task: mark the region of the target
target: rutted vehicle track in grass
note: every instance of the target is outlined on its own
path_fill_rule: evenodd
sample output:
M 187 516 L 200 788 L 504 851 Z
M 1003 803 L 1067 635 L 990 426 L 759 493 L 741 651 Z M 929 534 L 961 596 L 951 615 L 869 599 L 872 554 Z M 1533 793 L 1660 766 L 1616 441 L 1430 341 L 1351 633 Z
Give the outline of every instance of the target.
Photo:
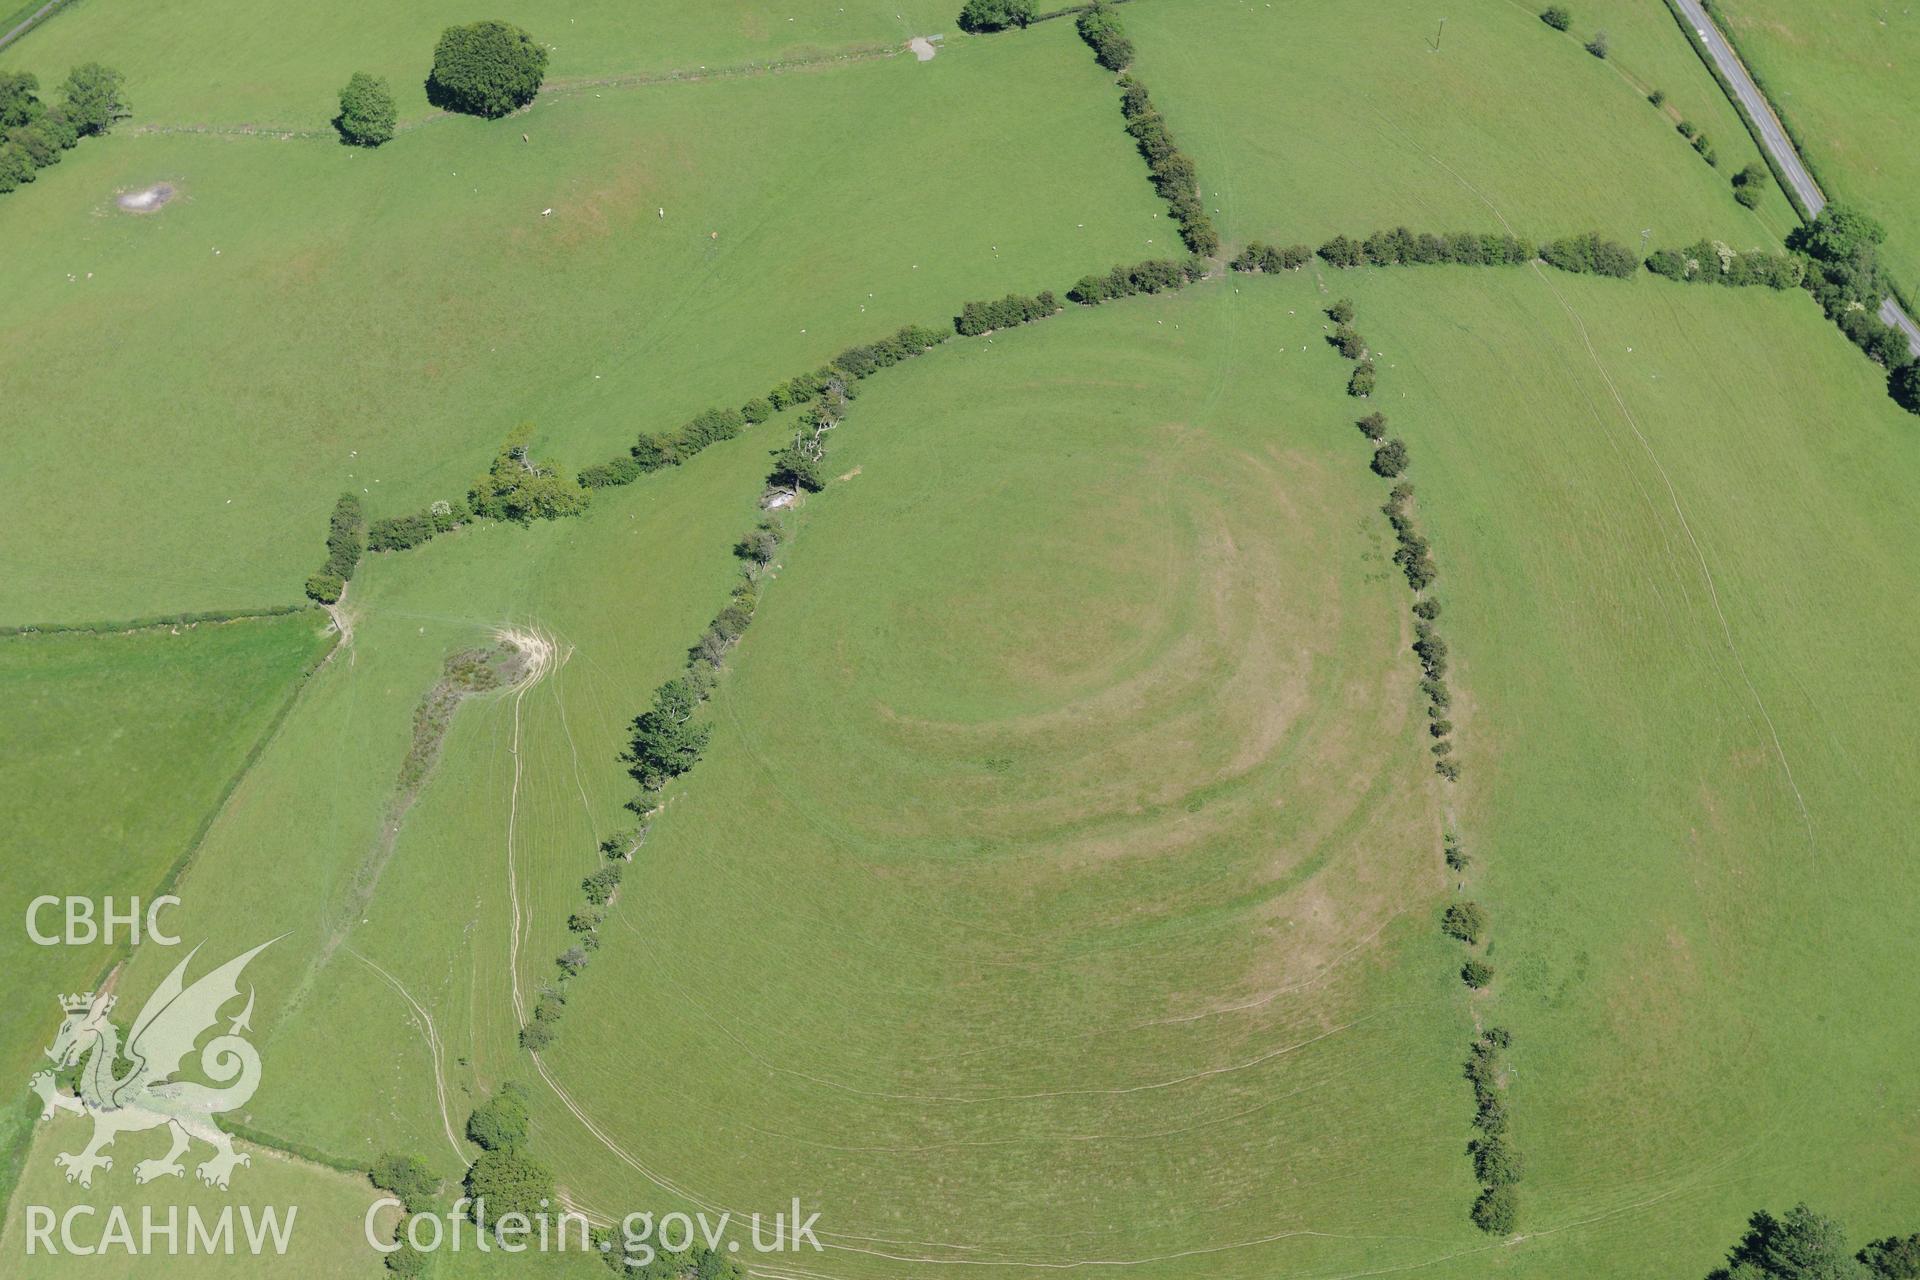
M 512 1005 L 516 1016 L 524 1020 L 525 1010 L 520 985 L 519 953 L 531 924 L 522 909 L 516 865 L 516 840 L 520 791 L 523 774 L 522 743 L 522 710 L 526 695 L 567 660 L 572 650 L 563 651 L 553 637 L 532 623 L 525 627 L 507 626 L 494 629 L 495 642 L 519 655 L 518 669 L 506 681 L 513 708 L 510 747 L 513 767 L 505 835 L 505 862 L 510 912 L 508 967 Z

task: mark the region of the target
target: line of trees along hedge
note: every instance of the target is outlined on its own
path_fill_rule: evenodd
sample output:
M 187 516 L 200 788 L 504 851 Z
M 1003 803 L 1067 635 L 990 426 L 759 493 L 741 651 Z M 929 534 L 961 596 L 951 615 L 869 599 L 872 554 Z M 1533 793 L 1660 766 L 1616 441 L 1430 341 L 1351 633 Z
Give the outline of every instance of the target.
M 1194 254 L 1183 261 L 1151 260 L 1129 266 L 1117 265 L 1105 273 L 1084 275 L 1067 293 L 1067 298 L 1075 303 L 1090 306 L 1143 293 L 1150 294 L 1178 290 L 1206 275 L 1206 260 Z
M 467 499 L 475 516 L 524 524 L 536 519 L 555 519 L 583 513 L 591 496 L 554 464 L 533 458 L 530 451 L 532 424 L 523 422 L 512 431 L 495 457 L 487 473 L 475 480 Z
M 434 501 L 422 511 L 375 521 L 367 529 L 366 548 L 376 552 L 404 551 L 421 545 L 438 535 L 482 517 L 525 524 L 537 519 L 558 519 L 583 513 L 592 494 L 582 483 L 569 478 L 555 463 L 534 459 L 529 450 L 534 425 L 523 422 L 510 433 L 485 474 L 476 479 L 464 499 Z
M 1807 259 L 1795 253 L 1776 254 L 1758 249 L 1746 252 L 1735 251 L 1723 242 L 1704 239 L 1682 250 L 1662 249 L 1650 253 L 1644 264 L 1649 271 L 1667 278 L 1690 283 L 1714 283 L 1733 286 L 1766 286 L 1778 290 L 1793 288 L 1806 282 Z
M 711 443 L 735 437 L 749 424 L 765 422 L 778 412 L 818 400 L 832 385 L 853 382 L 920 354 L 946 340 L 945 332 L 924 326 L 908 324 L 889 337 L 846 349 L 818 371 L 794 376 L 776 385 L 763 397 L 754 397 L 738 409 L 708 408 L 674 432 L 642 434 L 626 455 L 581 469 L 579 483 L 587 489 L 630 484 L 644 474 L 682 463 Z
M 497 1224 L 506 1213 L 521 1213 L 532 1219 L 549 1209 L 554 1198 L 554 1178 L 551 1170 L 528 1151 L 528 1124 L 522 1087 L 508 1083 L 470 1115 L 466 1134 L 483 1152 L 465 1174 L 464 1185 L 468 1197 L 478 1204 L 484 1202 L 487 1224 Z
M 1742 253 L 1719 241 L 1704 239 L 1684 249 L 1656 249 L 1643 263 L 1649 272 L 1677 281 L 1742 286 L 1762 285 L 1778 290 L 1804 286 L 1846 337 L 1887 370 L 1889 395 L 1906 410 L 1920 415 L 1920 366 L 1903 331 L 1881 319 L 1878 309 L 1892 292 L 1878 261 L 1878 247 L 1886 235 L 1882 224 L 1862 211 L 1842 202 L 1829 203 L 1811 223 L 1795 230 L 1788 238 L 1788 252 L 1777 254 L 1758 249 Z
M 374 1187 L 388 1192 L 401 1201 L 403 1213 L 395 1225 L 392 1241 L 400 1248 L 384 1255 L 385 1267 L 394 1275 L 407 1278 L 425 1276 L 430 1269 L 431 1255 L 415 1250 L 406 1236 L 409 1217 L 414 1214 L 432 1212 L 438 1207 L 435 1203 L 442 1181 L 420 1157 L 388 1152 L 377 1158 L 365 1172 Z
M 1376 411 L 1356 420 L 1356 426 L 1375 448 L 1369 465 L 1378 476 L 1397 479 L 1381 509 L 1393 530 L 1398 544 L 1392 558 L 1417 598 L 1413 605 L 1415 639 L 1412 648 L 1422 667 L 1421 689 L 1427 698 L 1432 753 L 1436 772 L 1448 781 L 1458 780 L 1461 765 L 1453 758 L 1452 723 L 1447 717 L 1451 696 L 1447 684 L 1448 646 L 1435 625 L 1443 610 L 1439 599 L 1424 594 L 1438 577 L 1428 538 L 1419 532 L 1412 513 L 1414 486 L 1400 477 L 1411 463 L 1410 451 L 1402 439 L 1388 436 L 1386 415 Z M 1351 308 L 1342 301 L 1329 310 L 1351 314 Z
M 1405 227 L 1376 231 L 1360 241 L 1339 234 L 1320 246 L 1317 254 L 1331 266 L 1349 268 L 1367 265 L 1384 266 L 1452 263 L 1462 265 L 1523 265 L 1534 258 L 1536 251 L 1532 243 L 1506 234 L 1461 232 L 1439 234 L 1414 232 Z
M 650 1242 L 654 1253 L 653 1260 L 642 1266 L 640 1253 L 628 1254 L 625 1239 L 614 1227 L 592 1227 L 589 1233 L 589 1243 L 611 1272 L 628 1280 L 744 1280 L 747 1274 L 736 1258 L 695 1240 L 679 1251 L 659 1244 L 659 1228 L 655 1228 Z
M 1417 593 L 1432 585 L 1438 575 L 1431 555 L 1429 541 L 1418 532 L 1410 512 L 1410 504 L 1415 490 L 1410 483 L 1401 483 L 1390 491 L 1388 502 L 1381 508 L 1395 531 L 1399 546 L 1392 560 L 1401 568 L 1410 588 Z
M 70 633 L 113 634 L 162 627 L 186 626 L 290 615 L 312 607 L 304 604 L 282 604 L 253 609 L 195 611 L 139 617 L 133 619 L 67 623 L 35 623 L 0 626 L 0 637 L 25 635 Z
M 1313 250 L 1306 245 L 1274 246 L 1255 241 L 1249 243 L 1229 264 L 1233 270 L 1248 273 L 1273 273 L 1285 270 L 1296 270 L 1306 265 L 1313 258 Z
M 712 724 L 699 718 L 699 708 L 710 697 L 731 653 L 756 615 L 758 580 L 774 564 L 785 539 L 784 527 L 776 518 L 763 518 L 734 545 L 745 578 L 689 648 L 685 672 L 655 689 L 649 709 L 634 718 L 621 759 L 639 788 L 626 807 L 643 819 L 641 827 L 616 833 L 600 843 L 605 863 L 581 882 L 586 904 L 566 921 L 572 942 L 556 959 L 556 974 L 541 987 L 530 1017 L 520 1030 L 521 1046 L 535 1053 L 552 1044 L 565 1011 L 569 984 L 585 970 L 599 945 L 599 930 L 629 863 L 643 844 L 664 787 L 698 766 L 711 736 Z M 751 401 L 741 410 L 715 410 L 699 416 L 680 433 L 685 441 L 703 443 L 737 433 L 740 423 L 764 420 L 773 413 L 775 400 L 810 404 L 804 424 L 793 443 L 776 455 L 768 483 L 773 487 L 817 490 L 823 486 L 824 438 L 842 419 L 857 380 L 923 353 L 947 339 L 945 333 L 921 326 L 907 326 L 889 338 L 844 350 L 821 372 L 781 384 L 772 397 Z
M 825 433 L 838 426 L 848 400 L 845 385 L 837 383 L 804 412 L 803 425 L 791 442 L 776 455 L 766 483 L 770 491 L 817 492 L 824 488 Z
M 1326 314 L 1336 326 L 1327 339 L 1343 356 L 1357 362 L 1346 387 L 1350 395 L 1363 398 L 1370 395 L 1376 384 L 1377 370 L 1369 355 L 1365 339 L 1349 324 L 1355 315 L 1351 300 L 1343 298 L 1328 306 Z M 1376 457 L 1375 470 L 1381 475 L 1396 474 L 1381 470 L 1381 464 Z M 1400 465 L 1404 467 L 1404 446 L 1393 442 L 1402 451 Z
M 1640 263 L 1633 252 L 1617 242 L 1606 240 L 1596 232 L 1589 232 L 1548 242 L 1540 247 L 1540 255 L 1547 263 L 1570 273 L 1583 274 L 1588 273 L 1628 279 L 1636 274 Z
M 676 431 L 642 435 L 631 448 L 627 464 L 602 464 L 617 467 L 619 472 L 605 480 L 583 478 L 583 483 L 593 488 L 603 483 L 627 483 L 639 475 L 681 464 L 710 445 L 737 437 L 746 425 L 744 410 L 732 408 L 710 408 L 696 415 Z
M 555 959 L 556 975 L 539 986 L 532 1014 L 520 1031 L 520 1045 L 535 1053 L 547 1047 L 555 1037 L 567 1003 L 568 983 L 585 969 L 589 959 L 600 947 L 599 930 L 604 921 L 605 911 L 619 888 L 625 867 L 644 840 L 647 830 L 644 825 L 615 832 L 601 841 L 598 848 L 605 861 L 580 882 L 586 905 L 571 914 L 566 923 L 571 942 Z
M 850 348 L 836 356 L 831 363 L 831 367 L 842 371 L 854 379 L 863 379 L 885 368 L 922 354 L 945 341 L 947 335 L 937 329 L 916 325 L 905 326 L 891 337 L 874 343 Z
M 1150 176 L 1157 192 L 1167 201 L 1171 215 L 1178 222 L 1185 245 L 1192 252 L 1208 258 L 1220 250 L 1220 238 L 1200 198 L 1197 171 L 1194 161 L 1178 148 L 1165 121 L 1153 105 L 1147 86 L 1129 72 L 1120 76 L 1122 110 L 1127 129 L 1149 166 Z
M 1483 266 L 1520 266 L 1539 258 L 1564 271 L 1630 278 L 1640 265 L 1632 251 L 1593 232 L 1565 237 L 1536 246 L 1531 241 L 1501 233 L 1417 233 L 1401 227 L 1375 232 L 1361 240 L 1338 234 L 1318 247 L 1316 254 L 1330 266 L 1346 269 L 1368 266 L 1447 264 Z M 1262 258 L 1261 269 L 1270 269 Z
M 446 110 L 490 118 L 502 117 L 534 100 L 543 82 L 548 50 L 523 29 L 504 21 L 487 20 L 446 28 L 436 46 L 426 92 L 431 103 Z
M 562 1247 L 572 1247 L 576 1228 L 564 1223 L 551 1169 L 532 1153 L 523 1086 L 510 1081 L 471 1114 L 466 1136 L 483 1150 L 466 1174 L 462 1184 L 472 1204 L 467 1212 L 477 1220 L 484 1202 L 485 1228 L 497 1232 L 505 1214 L 520 1213 L 531 1223 L 539 1223 L 543 1240 L 550 1222 L 560 1234 Z M 589 1251 L 597 1253 L 610 1272 L 633 1280 L 743 1280 L 744 1271 L 733 1257 L 693 1240 L 680 1250 L 666 1247 L 656 1226 L 644 1237 L 625 1236 L 615 1227 L 590 1227 L 584 1232 Z M 431 1268 L 432 1255 L 413 1252 L 410 1247 L 385 1256 L 389 1271 L 404 1277 L 426 1276 Z M 417 1203 L 403 1191 L 394 1190 L 411 1212 L 436 1210 L 429 1194 Z M 375 1186 L 389 1185 L 376 1164 Z M 424 1170 L 424 1163 L 409 1157 L 408 1162 Z M 651 1254 L 638 1252 L 643 1243 Z
M 737 437 L 748 422 L 744 409 L 712 408 L 700 412 L 676 431 L 641 434 L 625 456 L 583 468 L 577 481 L 582 488 L 591 489 L 625 485 L 650 472 L 679 465 L 711 444 Z
M 784 538 L 783 527 L 774 519 L 764 518 L 734 546 L 746 578 L 689 649 L 686 672 L 656 688 L 650 708 L 632 721 L 627 749 L 621 757 L 640 792 L 627 806 L 643 816 L 652 813 L 665 786 L 697 765 L 711 736 L 711 725 L 695 719 L 700 706 L 708 699 L 729 653 L 750 624 L 757 608 L 757 581 L 776 558 Z M 834 424 L 847 401 L 844 386 L 836 381 L 828 402 L 819 407 L 815 421 Z
M 1095 52 L 1100 65 L 1112 71 L 1124 71 L 1133 61 L 1135 50 L 1133 43 L 1126 35 L 1114 7 L 1105 0 L 1096 1 L 1078 16 L 1076 24 L 1080 36 Z
M 958 24 L 964 31 L 976 33 L 997 31 L 1016 27 L 1023 28 L 1035 20 L 1037 8 L 1036 0 L 967 0 L 958 18 Z
M 580 882 L 586 904 L 566 920 L 571 942 L 556 958 L 556 975 L 541 986 L 532 1013 L 518 1034 L 523 1048 L 536 1053 L 552 1044 L 567 1004 L 569 983 L 583 973 L 600 944 L 599 930 L 622 881 L 626 867 L 646 841 L 649 817 L 658 809 L 660 794 L 667 784 L 691 771 L 700 761 L 711 736 L 712 724 L 697 718 L 700 707 L 709 698 L 731 652 L 756 615 L 758 577 L 776 557 L 783 536 L 779 524 L 764 519 L 735 546 L 746 578 L 690 647 L 684 672 L 655 689 L 650 707 L 631 722 L 627 747 L 620 757 L 640 789 L 625 806 L 643 819 L 641 826 L 617 832 L 599 842 L 604 863 Z
M 1689 120 L 1683 118 L 1675 126 L 1677 132 L 1687 139 L 1694 150 L 1712 167 L 1718 167 L 1718 158 L 1708 136 Z
M 1442 611 L 1440 600 L 1423 594 L 1438 577 L 1428 540 L 1418 531 L 1411 509 L 1414 486 L 1400 478 L 1412 461 L 1405 441 L 1387 434 L 1387 416 L 1375 410 L 1354 423 L 1373 448 L 1369 469 L 1381 477 L 1396 480 L 1382 509 L 1394 531 L 1398 544 L 1393 558 L 1417 598 L 1411 607 L 1415 618 L 1415 641 L 1412 647 L 1422 666 L 1421 688 L 1428 698 L 1432 755 L 1436 772 L 1447 781 L 1457 780 L 1461 772 L 1450 736 L 1454 726 L 1446 715 L 1452 697 L 1445 681 L 1448 665 L 1448 649 L 1435 624 Z M 1340 298 L 1328 305 L 1324 312 L 1336 326 L 1327 340 L 1356 363 L 1348 385 L 1349 395 L 1366 396 L 1373 390 L 1378 371 L 1366 354 L 1365 340 L 1352 326 L 1356 311 L 1350 299 Z
M 1747 1230 L 1728 1252 L 1726 1265 L 1709 1272 L 1706 1280 L 1920 1280 L 1920 1233 L 1881 1238 L 1850 1254 L 1846 1229 L 1837 1219 L 1818 1213 L 1802 1202 L 1778 1217 L 1763 1208 L 1748 1219 Z
M 1879 263 L 1878 249 L 1886 234 L 1883 225 L 1865 212 L 1841 201 L 1826 205 L 1812 223 L 1797 229 L 1788 237 L 1788 247 L 1807 256 L 1808 266 L 1804 283 L 1830 319 L 1871 358 L 1888 370 L 1888 391 L 1907 411 L 1920 414 L 1920 369 L 1902 332 L 1881 320 L 1877 310 L 1892 291 Z
M 1442 915 L 1441 926 L 1443 932 L 1471 948 L 1477 948 L 1486 937 L 1490 924 L 1486 911 L 1477 902 L 1466 901 L 1450 904 Z M 1490 984 L 1494 976 L 1493 966 L 1480 955 L 1469 955 L 1462 965 L 1460 975 L 1468 987 L 1480 989 Z
M 1446 681 L 1449 649 L 1434 625 L 1442 612 L 1442 602 L 1430 595 L 1420 595 L 1411 608 L 1415 618 L 1415 641 L 1412 647 L 1422 666 L 1421 690 L 1428 700 L 1429 729 L 1436 773 L 1448 781 L 1458 780 L 1460 764 L 1453 756 L 1453 723 L 1448 717 L 1452 697 Z M 1404 480 L 1395 484 L 1382 508 L 1394 531 L 1398 543 L 1393 559 L 1416 594 L 1427 591 L 1437 577 L 1429 541 L 1417 528 L 1410 510 L 1414 487 Z
M 966 303 L 954 322 L 955 331 L 962 336 L 976 336 L 1000 329 L 1010 328 L 1055 314 L 1062 309 L 1055 295 L 1049 290 L 1034 296 L 1009 294 L 998 300 Z
M 307 578 L 305 589 L 308 596 L 323 603 L 333 603 L 339 600 L 354 572 L 366 546 L 364 508 L 358 495 L 347 493 L 338 498 L 329 517 L 329 530 L 326 542 L 328 554 L 322 568 Z
M 1517 1184 L 1524 1174 L 1524 1161 L 1508 1135 L 1509 1123 L 1499 1084 L 1500 1054 L 1511 1046 L 1511 1035 L 1497 1026 L 1484 1032 L 1472 1042 L 1462 1071 L 1474 1090 L 1475 1110 L 1472 1125 L 1479 1131 L 1466 1148 L 1482 1191 L 1470 1210 L 1470 1218 L 1486 1233 L 1503 1236 L 1513 1232 L 1518 1216 Z
M 29 72 L 0 72 L 0 194 L 35 181 L 39 170 L 57 163 L 83 137 L 108 134 L 113 123 L 129 115 L 122 92 L 123 78 L 119 72 L 94 61 L 73 68 L 61 86 L 61 101 L 51 108 L 38 97 L 40 86 L 37 76 Z
M 845 349 L 821 370 L 791 378 L 739 408 L 713 408 L 696 415 L 675 432 L 643 434 L 623 457 L 585 467 L 573 481 L 555 464 L 534 459 L 529 452 L 532 424 L 522 424 L 508 437 L 487 473 L 475 481 L 466 498 L 434 502 L 422 511 L 378 520 L 366 529 L 366 549 L 380 552 L 401 551 L 420 546 L 437 535 L 482 517 L 521 523 L 581 514 L 595 489 L 626 484 L 651 471 L 679 464 L 711 444 L 738 436 L 747 424 L 767 421 L 776 411 L 837 395 L 840 404 L 851 398 L 850 384 L 945 342 L 947 333 L 927 326 L 907 325 L 887 338 Z M 309 594 L 329 604 L 338 599 L 351 569 L 333 582 L 328 569 L 309 578 Z M 794 483 L 818 489 L 817 457 L 808 468 L 796 464 L 807 461 L 796 454 Z M 1042 295 L 1049 307 L 1059 309 L 1049 293 Z
M 388 517 L 372 522 L 368 528 L 368 550 L 382 552 L 406 550 L 425 543 L 435 536 L 473 520 L 472 508 L 464 498 L 451 501 L 437 499 L 421 512 L 399 517 Z

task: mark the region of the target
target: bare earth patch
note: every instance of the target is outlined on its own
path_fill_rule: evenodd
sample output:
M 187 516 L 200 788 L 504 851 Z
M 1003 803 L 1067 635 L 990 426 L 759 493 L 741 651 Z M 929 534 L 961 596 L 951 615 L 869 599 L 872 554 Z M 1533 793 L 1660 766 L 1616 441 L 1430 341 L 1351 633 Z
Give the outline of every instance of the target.
M 118 195 L 116 202 L 121 209 L 133 213 L 149 213 L 159 210 L 175 196 L 176 190 L 170 183 L 160 183 L 147 188 Z
M 938 50 L 934 42 L 938 37 L 932 38 L 917 36 L 908 41 L 908 47 L 915 55 L 917 60 L 923 62 L 934 58 Z

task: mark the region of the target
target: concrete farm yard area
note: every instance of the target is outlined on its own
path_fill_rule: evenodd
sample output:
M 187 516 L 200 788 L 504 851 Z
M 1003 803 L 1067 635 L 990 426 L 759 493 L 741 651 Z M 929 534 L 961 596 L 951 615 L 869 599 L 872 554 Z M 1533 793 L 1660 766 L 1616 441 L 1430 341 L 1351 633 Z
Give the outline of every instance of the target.
M 1895 1280 L 1920 1243 L 1911 809 L 1915 428 L 1895 366 L 1820 291 L 1846 264 L 1771 186 L 1740 203 L 1729 178 L 1760 153 L 1667 12 L 1600 0 L 1558 27 L 1517 3 L 1468 12 L 1142 0 L 1020 24 L 1020 3 L 696 5 L 510 7 L 548 55 L 532 104 L 490 121 L 431 106 L 423 80 L 451 7 L 268 16 L 218 0 L 77 0 L 0 53 L 53 101 L 69 64 L 118 67 L 133 114 L 0 199 L 0 491 L 0 702 L 9 712 L 7 896 L 177 893 L 178 947 L 9 948 L 20 977 L 0 1048 L 23 1084 L 61 1024 L 53 995 L 109 983 L 121 1034 L 196 943 L 195 972 L 269 940 L 222 1016 L 259 1051 L 258 1087 L 217 1120 L 251 1159 L 226 1188 L 132 1173 L 165 1139 L 128 1132 L 88 1186 L 56 1165 L 88 1132 L 22 1087 L 0 1126 L 4 1275 L 906 1280 L 1114 1271 L 1159 1278 L 1709 1276 Z M 298 1246 L 281 1257 L 30 1254 L 35 1211 L 298 1203 Z M 591 1219 L 606 1252 L 375 1252 L 479 1186 Z M 617 1223 L 630 1212 L 735 1215 L 713 1244 L 623 1268 Z M 345 147 L 328 123 L 351 71 L 391 80 L 392 140 Z M 799 1204 L 818 1212 L 819 1251 L 759 1254 L 742 1221 Z M 1871 185 L 1839 192 L 1881 220 L 1896 271 L 1903 201 Z M 354 542 L 336 601 L 309 574 Z M 431 1188 L 368 1218 L 368 1205 L 407 1177 Z M 134 213 L 115 200 L 164 182 L 172 197 Z M 1778 1270 L 1800 1248 L 1828 1270 Z

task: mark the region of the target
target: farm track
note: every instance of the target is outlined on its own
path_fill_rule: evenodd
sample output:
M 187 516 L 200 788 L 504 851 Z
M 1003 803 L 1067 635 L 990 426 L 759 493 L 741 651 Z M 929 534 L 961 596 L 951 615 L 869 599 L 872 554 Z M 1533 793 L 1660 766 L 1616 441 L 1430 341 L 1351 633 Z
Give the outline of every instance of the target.
M 444 1131 L 457 1160 L 466 1164 L 466 1155 L 459 1142 L 451 1117 L 445 1085 L 443 1044 L 431 1016 L 394 975 L 349 944 L 345 944 L 345 950 L 371 969 L 399 994 L 418 1020 L 432 1060 L 438 1107 Z
M 519 797 L 523 778 L 522 735 L 522 706 L 526 695 L 570 656 L 571 650 L 562 652 L 554 639 L 538 627 L 520 628 L 505 627 L 494 630 L 496 641 L 514 647 L 527 657 L 524 669 L 511 687 L 513 714 L 510 754 L 514 762 L 506 835 L 506 866 L 510 908 L 509 969 L 510 995 L 517 1019 L 523 1024 L 527 1019 L 519 982 L 519 950 L 531 923 L 522 906 L 515 863 Z

